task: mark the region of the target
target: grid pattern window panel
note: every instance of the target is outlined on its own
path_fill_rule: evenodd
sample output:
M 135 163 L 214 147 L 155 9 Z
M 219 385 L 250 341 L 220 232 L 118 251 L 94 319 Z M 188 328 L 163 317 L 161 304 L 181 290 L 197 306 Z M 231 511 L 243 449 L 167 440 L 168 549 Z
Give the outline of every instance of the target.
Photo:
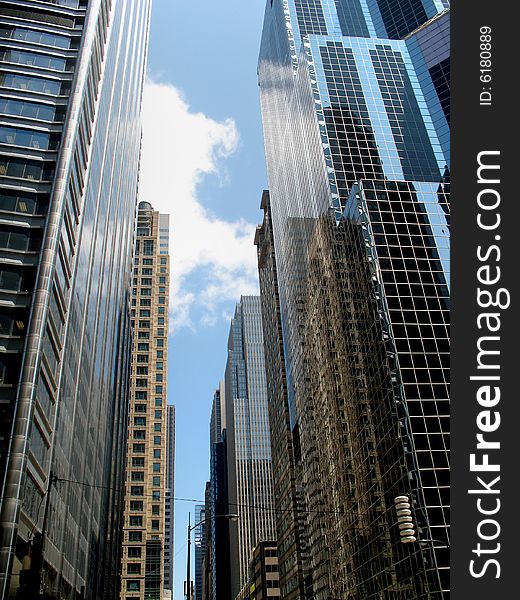
M 429 68 L 429 72 L 433 83 L 448 124 L 450 124 L 450 59 L 448 58 Z
M 406 70 L 402 56 L 387 46 L 378 45 L 370 53 L 393 135 L 400 159 L 405 179 L 411 181 L 438 181 L 440 176 L 439 168 L 432 147 L 431 142 Z
M 341 31 L 344 36 L 369 37 L 369 33 L 366 21 L 359 0 L 335 0 L 335 2 L 338 18 L 340 23 Z
M 427 21 L 428 17 L 423 4 L 422 0 L 376 0 L 389 38 L 394 39 L 401 39 L 408 34 Z
M 430 193 L 418 194 L 416 188 L 420 185 L 409 182 L 363 182 L 363 192 L 367 203 L 392 329 L 409 416 L 409 428 L 415 451 L 415 459 L 428 521 L 434 538 L 442 540 L 449 539 L 449 355 L 450 306 L 448 280 L 449 276 L 443 256 L 448 247 L 449 237 L 446 210 L 446 186 L 431 185 Z M 438 549 L 437 561 L 441 572 L 447 572 L 449 566 L 443 549 Z
M 352 50 L 344 47 L 340 42 L 328 42 L 320 50 L 331 107 L 324 107 L 324 115 L 339 194 L 345 203 L 351 185 L 362 177 L 369 179 L 383 177 L 383 171 L 377 145 L 371 124 L 370 117 Z
M 327 28 L 321 0 L 295 0 L 295 8 L 301 37 L 312 33 L 313 34 L 327 35 Z

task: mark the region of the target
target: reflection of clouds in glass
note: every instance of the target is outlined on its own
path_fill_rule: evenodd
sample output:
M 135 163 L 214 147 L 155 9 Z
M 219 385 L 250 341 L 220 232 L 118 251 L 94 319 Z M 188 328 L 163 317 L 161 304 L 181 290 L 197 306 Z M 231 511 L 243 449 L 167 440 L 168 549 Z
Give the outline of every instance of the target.
M 198 323 L 209 326 L 221 318 L 224 301 L 239 299 L 241 293 L 251 293 L 257 290 L 256 257 L 253 241 L 255 225 L 242 221 L 228 222 L 208 213 L 197 199 L 197 188 L 206 174 L 216 174 L 222 183 L 219 161 L 232 155 L 237 150 L 239 135 L 232 118 L 219 123 L 201 113 L 192 112 L 177 89 L 171 85 L 147 81 L 143 98 L 143 134 L 140 185 L 140 200 L 151 202 L 156 210 L 171 214 L 170 250 L 172 270 L 171 300 L 172 322 L 174 327 L 195 326 L 193 313 L 196 308 L 203 314 Z

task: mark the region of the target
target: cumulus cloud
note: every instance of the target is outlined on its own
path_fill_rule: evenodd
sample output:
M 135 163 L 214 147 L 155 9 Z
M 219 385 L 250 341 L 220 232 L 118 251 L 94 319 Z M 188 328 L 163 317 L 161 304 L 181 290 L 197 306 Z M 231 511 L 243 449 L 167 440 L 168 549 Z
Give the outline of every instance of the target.
M 148 80 L 145 86 L 143 100 L 143 130 L 140 199 L 150 202 L 156 210 L 170 214 L 170 252 L 172 268 L 171 309 L 174 328 L 185 326 L 212 325 L 226 313 L 225 303 L 239 298 L 241 294 L 257 293 L 256 255 L 253 240 L 255 225 L 241 219 L 231 222 L 212 214 L 202 205 L 197 196 L 197 188 L 205 176 L 215 175 L 217 185 L 227 180 L 223 164 L 238 148 L 239 134 L 232 118 L 219 123 L 202 113 L 192 112 L 186 101 L 174 86 Z

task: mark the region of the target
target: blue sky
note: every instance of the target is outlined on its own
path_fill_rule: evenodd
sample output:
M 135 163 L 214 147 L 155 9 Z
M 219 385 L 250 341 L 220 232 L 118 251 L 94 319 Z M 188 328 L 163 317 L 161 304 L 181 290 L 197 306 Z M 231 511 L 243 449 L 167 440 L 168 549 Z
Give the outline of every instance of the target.
M 170 248 L 173 271 L 171 316 L 174 328 L 169 341 L 169 402 L 176 404 L 176 497 L 203 499 L 209 467 L 209 420 L 213 393 L 224 373 L 229 320 L 241 293 L 253 293 L 258 288 L 253 240 L 254 228 L 262 219 L 259 203 L 266 179 L 256 71 L 265 0 L 227 0 L 223 3 L 212 0 L 154 0 L 153 7 L 148 62 L 148 81 L 144 93 L 141 199 L 151 202 L 155 208 L 171 214 Z M 186 565 L 186 529 L 189 510 L 194 515 L 194 502 L 175 502 L 175 599 L 182 600 Z

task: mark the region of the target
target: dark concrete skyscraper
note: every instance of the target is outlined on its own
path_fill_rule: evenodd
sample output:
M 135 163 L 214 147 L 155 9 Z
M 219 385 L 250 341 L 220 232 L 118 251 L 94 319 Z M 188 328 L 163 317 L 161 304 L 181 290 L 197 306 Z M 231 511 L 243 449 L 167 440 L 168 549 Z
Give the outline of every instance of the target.
M 200 524 L 195 528 L 194 535 L 195 557 L 195 600 L 202 600 L 203 582 L 203 561 L 206 548 L 206 525 L 205 521 L 208 515 L 206 515 L 206 508 L 204 504 L 197 504 L 195 507 L 195 524 Z
M 206 520 L 205 600 L 225 600 L 229 597 L 230 581 L 229 522 L 225 519 L 216 517 L 216 515 L 224 515 L 236 511 L 236 507 L 229 507 L 228 490 L 228 477 L 225 387 L 224 381 L 221 381 L 214 395 L 210 425 L 210 479 L 206 488 Z
M 122 472 L 126 433 L 129 335 L 128 302 L 141 133 L 140 111 L 150 11 L 149 0 L 71 0 L 14 2 L 0 1 L 0 337 L 0 415 L 0 598 L 10 597 L 22 585 L 29 597 L 37 597 L 37 574 L 42 573 L 42 590 L 57 597 L 114 598 L 118 590 Z
M 279 546 L 282 595 L 289 589 L 288 571 L 301 557 L 305 594 L 315 600 L 396 598 L 400 600 L 448 597 L 449 584 L 449 466 L 448 385 L 449 227 L 447 130 L 449 115 L 443 92 L 449 82 L 445 41 L 443 2 L 330 0 L 275 0 L 267 2 L 259 65 L 259 78 L 270 193 L 270 210 L 258 235 L 267 357 L 283 352 L 282 375 L 268 368 L 268 387 L 274 391 L 273 461 L 276 465 L 283 453 L 294 456 L 295 492 L 283 498 L 305 520 L 299 546 L 286 523 L 286 550 Z M 393 504 L 396 495 L 409 495 L 420 542 L 402 545 Z M 289 470 L 274 469 L 275 476 L 290 482 Z M 279 294 L 279 323 L 273 316 L 277 290 Z M 286 410 L 290 437 L 286 436 L 281 418 Z

